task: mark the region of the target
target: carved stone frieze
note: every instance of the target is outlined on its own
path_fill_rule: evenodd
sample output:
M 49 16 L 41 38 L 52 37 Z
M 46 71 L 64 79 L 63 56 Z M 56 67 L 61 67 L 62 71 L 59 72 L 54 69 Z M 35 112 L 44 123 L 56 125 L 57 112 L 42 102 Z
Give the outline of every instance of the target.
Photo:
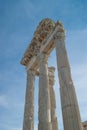
M 51 19 L 45 18 L 47 19 L 42 20 L 37 27 L 36 31 L 34 33 L 33 39 L 32 39 L 30 44 L 24 55 L 23 59 L 21 60 L 21 64 L 26 65 L 28 64 L 26 63 L 29 63 L 33 56 L 37 55 L 40 51 L 40 50 L 44 45 L 45 42 L 44 42 L 52 31 L 53 31 L 54 26 L 55 28 L 55 24 Z

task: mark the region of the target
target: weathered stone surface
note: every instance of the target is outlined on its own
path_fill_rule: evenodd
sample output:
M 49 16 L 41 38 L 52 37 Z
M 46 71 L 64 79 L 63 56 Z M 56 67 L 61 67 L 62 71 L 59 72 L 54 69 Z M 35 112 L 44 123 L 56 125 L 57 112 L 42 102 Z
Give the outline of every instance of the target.
M 63 26 L 61 22 L 57 21 L 59 22 L 54 23 L 51 19 L 45 19 L 41 21 L 34 34 L 34 36 L 22 59 L 21 64 L 26 66 L 27 70 L 27 84 L 26 95 L 25 106 L 24 119 L 23 130 L 34 130 L 34 78 L 35 74 L 39 76 L 39 103 L 38 120 L 39 118 L 38 130 L 57 130 L 58 128 L 56 114 L 56 102 L 55 95 L 53 87 L 54 83 L 54 71 L 53 67 L 49 68 L 49 74 L 48 71 L 48 58 L 51 52 L 55 47 L 56 45 L 56 53 L 57 59 L 58 71 L 60 87 L 61 103 L 62 107 L 62 111 L 64 126 L 64 130 L 84 130 L 82 129 L 87 130 L 85 123 L 84 122 L 82 127 L 79 109 L 76 94 L 71 75 L 70 67 L 66 50 L 65 45 L 65 31 Z M 34 72 L 30 70 L 35 70 Z
M 40 64 L 40 68 L 39 72 L 40 70 L 39 81 L 39 104 L 38 119 L 39 119 L 38 130 L 52 130 L 51 120 L 50 105 L 50 97 L 49 86 L 48 71 L 48 62 L 47 64 L 48 56 L 46 54 L 42 54 L 41 57 Z
M 86 121 L 82 123 L 83 125 L 83 130 L 87 130 L 87 121 Z
M 34 84 L 35 72 L 31 70 L 28 70 L 27 73 L 27 84 L 26 91 L 25 104 L 24 115 L 23 130 L 34 130 Z
M 45 18 L 47 19 L 43 19 L 39 24 L 35 32 L 34 33 L 33 39 L 32 40 L 24 55 L 23 60 L 22 58 L 21 62 L 23 65 L 27 65 L 29 61 L 30 62 L 32 58 L 32 57 L 38 54 L 43 46 L 44 42 L 52 31 L 53 31 L 54 26 L 55 28 L 55 24 L 51 19 Z
M 54 23 L 52 20 L 48 19 L 43 19 L 41 23 L 40 21 L 40 24 L 37 28 L 33 38 L 30 44 L 29 45 L 29 46 L 25 52 L 23 57 L 21 61 L 21 64 L 24 65 L 29 69 L 38 69 L 40 64 L 39 55 L 40 57 L 41 53 L 47 53 L 49 56 L 51 52 L 55 47 L 54 39 L 55 35 L 59 28 L 58 25 L 60 23 L 56 22 L 58 23 Z M 46 32 L 48 33 L 47 36 L 44 37 L 41 43 L 40 44 L 39 38 L 38 40 L 35 38 L 38 33 L 38 38 L 39 37 L 41 38 L 42 36 L 39 35 L 41 34 L 43 34 L 41 33 L 45 31 L 43 30 L 47 30 Z M 38 31 L 39 29 L 40 31 Z M 34 39 L 34 43 L 33 41 Z M 61 28 L 60 29 L 61 31 Z M 39 33 L 40 32 L 40 34 Z
M 58 31 L 54 37 L 55 42 L 56 46 L 56 55 L 57 59 L 58 71 L 60 87 L 61 102 L 62 108 L 63 121 L 64 125 L 64 130 L 81 130 L 83 129 L 81 121 L 79 109 L 76 95 L 75 90 L 71 76 L 70 68 L 67 54 L 65 46 L 65 32 L 62 24 L 60 23 L 57 25 L 59 26 L 59 30 Z
M 49 83 L 50 97 L 50 104 L 51 116 L 52 130 L 58 130 L 58 125 L 56 111 L 56 103 L 55 92 L 53 86 L 54 88 L 54 83 L 55 81 L 54 76 L 55 68 L 53 67 L 49 67 L 48 70 L 49 79 Z

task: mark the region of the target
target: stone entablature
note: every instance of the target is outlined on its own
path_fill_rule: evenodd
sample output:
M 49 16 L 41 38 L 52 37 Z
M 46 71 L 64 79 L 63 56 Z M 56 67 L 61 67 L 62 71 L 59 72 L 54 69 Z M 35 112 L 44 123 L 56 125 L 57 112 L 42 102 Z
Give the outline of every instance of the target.
M 55 80 L 54 77 L 55 68 L 53 67 L 48 67 L 48 59 L 51 52 L 54 48 L 55 46 L 56 50 L 56 54 L 58 71 L 59 80 L 60 88 L 61 104 L 63 120 L 64 130 L 83 130 L 83 126 L 85 130 L 87 130 L 87 126 L 86 122 L 82 124 L 79 109 L 78 103 L 72 78 L 66 49 L 65 44 L 65 31 L 63 26 L 61 22 L 57 21 L 59 22 L 54 23 L 51 19 L 45 19 L 40 22 L 34 34 L 34 36 L 21 61 L 21 64 L 26 66 L 27 72 L 27 85 L 25 102 L 24 119 L 23 130 L 34 130 L 34 85 L 35 81 L 34 80 L 36 75 L 39 76 L 39 82 L 38 111 L 38 130 L 58 130 L 58 127 L 56 113 L 56 104 L 55 93 L 53 88 Z
M 28 64 L 26 63 L 30 61 L 33 56 L 38 54 L 38 52 L 40 52 L 41 47 L 43 47 L 44 42 L 48 36 L 53 30 L 54 26 L 55 28 L 55 23 L 51 20 L 47 18 L 47 19 L 42 20 L 37 27 L 35 32 L 34 33 L 33 39 L 32 40 L 24 55 L 23 60 L 20 62 L 24 65 Z
M 47 18 L 47 19 L 42 20 L 39 24 L 35 32 L 34 33 L 33 39 L 32 40 L 30 44 L 29 45 L 29 46 L 25 52 L 23 57 L 21 61 L 21 64 L 27 66 L 31 66 L 31 65 L 34 60 L 35 67 L 37 63 L 38 64 L 38 63 L 39 62 L 35 63 L 39 60 L 36 60 L 35 60 L 38 54 L 39 56 L 40 52 L 48 52 L 46 53 L 50 54 L 50 52 L 54 49 L 55 45 L 53 40 L 54 36 L 59 29 L 59 32 L 63 31 L 64 33 L 64 29 L 62 23 L 60 21 L 56 22 L 56 23 L 52 21 L 53 20 Z

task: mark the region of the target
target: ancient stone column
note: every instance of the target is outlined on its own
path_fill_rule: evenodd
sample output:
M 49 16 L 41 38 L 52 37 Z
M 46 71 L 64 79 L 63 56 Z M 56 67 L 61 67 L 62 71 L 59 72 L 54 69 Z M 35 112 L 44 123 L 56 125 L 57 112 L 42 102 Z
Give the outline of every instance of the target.
M 62 24 L 59 22 L 57 23 L 58 31 L 54 37 L 54 41 L 56 46 L 56 53 L 57 59 L 58 71 L 60 87 L 61 102 L 62 108 L 63 121 L 64 125 L 64 130 L 82 130 L 82 125 L 80 115 L 77 99 L 74 86 L 73 83 L 70 70 L 70 67 L 67 54 L 65 46 L 65 31 Z
M 33 70 L 28 70 L 27 73 L 27 84 L 26 91 L 25 104 L 24 115 L 23 130 L 34 130 L 34 84 L 35 74 Z
M 38 119 L 39 119 L 38 130 L 52 130 L 51 120 L 50 107 L 50 100 L 49 85 L 48 70 L 48 61 L 47 63 L 48 59 L 48 55 L 47 55 L 43 53 L 40 58 L 40 68 L 39 72 L 40 70 L 39 81 L 39 102 L 38 100 L 39 104 Z
M 58 130 L 58 125 L 56 111 L 56 101 L 55 92 L 53 86 L 54 88 L 54 82 L 55 82 L 54 78 L 54 74 L 55 68 L 54 67 L 50 67 L 48 68 L 49 72 L 49 85 L 50 93 L 50 97 L 51 111 L 51 118 L 52 130 Z

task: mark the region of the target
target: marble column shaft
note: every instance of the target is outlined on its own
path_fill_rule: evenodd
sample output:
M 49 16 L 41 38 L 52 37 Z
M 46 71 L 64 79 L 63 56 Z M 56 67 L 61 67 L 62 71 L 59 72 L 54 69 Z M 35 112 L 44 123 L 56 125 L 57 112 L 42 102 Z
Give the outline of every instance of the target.
M 57 59 L 58 71 L 60 87 L 61 102 L 62 108 L 63 121 L 64 125 L 64 130 L 81 130 L 83 129 L 82 126 L 80 114 L 78 104 L 76 95 L 75 90 L 71 76 L 70 66 L 69 63 L 67 54 L 65 46 L 65 32 L 62 24 L 60 23 L 58 23 L 58 31 L 54 37 L 55 44 L 56 46 L 56 53 Z
M 34 130 L 34 85 L 35 75 L 34 71 L 30 70 L 28 70 L 27 73 L 27 83 L 26 92 L 25 103 L 24 118 L 23 126 L 23 130 Z
M 58 124 L 56 112 L 56 101 L 55 92 L 53 86 L 54 88 L 54 81 L 55 83 L 54 74 L 55 68 L 54 67 L 50 67 L 48 68 L 49 72 L 49 82 L 50 96 L 50 101 L 51 107 L 50 105 L 51 115 L 51 120 L 52 126 L 52 130 L 58 130 Z
M 39 72 L 40 70 L 39 81 L 39 102 L 38 100 L 39 105 L 38 118 L 39 119 L 38 130 L 52 130 L 51 120 L 50 105 L 50 97 L 49 86 L 48 71 L 48 64 L 47 60 L 48 62 L 48 57 L 47 55 L 43 53 L 41 56 L 40 61 L 40 68 Z

